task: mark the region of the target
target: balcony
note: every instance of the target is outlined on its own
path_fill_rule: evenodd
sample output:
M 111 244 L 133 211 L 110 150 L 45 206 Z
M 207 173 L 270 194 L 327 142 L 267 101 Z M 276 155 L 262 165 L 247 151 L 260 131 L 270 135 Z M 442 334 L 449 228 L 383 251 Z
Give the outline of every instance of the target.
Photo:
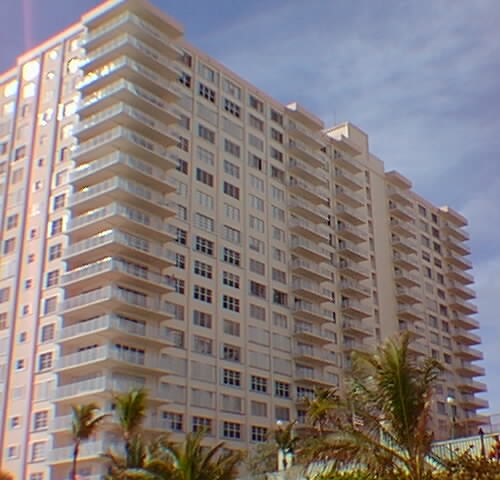
M 359 264 L 342 258 L 339 262 L 338 267 L 341 274 L 349 277 L 355 280 L 364 280 L 370 278 L 370 274 L 368 269 L 364 267 Z
M 125 316 L 130 315 L 145 320 L 167 320 L 172 318 L 172 306 L 156 297 L 148 296 L 136 293 L 110 285 L 106 287 L 97 289 L 90 292 L 69 298 L 61 302 L 59 313 L 65 316 L 65 322 L 74 322 L 104 315 L 110 312 L 113 312 Z
M 322 223 L 326 223 L 328 219 L 328 210 L 324 206 L 320 205 L 315 205 L 307 201 L 300 199 L 296 198 L 292 198 L 289 202 L 288 207 L 290 211 L 305 218 L 310 221 L 317 224 Z
M 162 169 L 151 165 L 146 162 L 120 152 L 116 152 L 108 156 L 95 161 L 89 164 L 85 164 L 72 171 L 70 175 L 70 180 L 75 190 L 80 190 L 89 186 L 107 181 L 117 175 L 128 180 L 134 180 L 147 187 L 164 194 L 175 192 L 176 186 L 172 178 Z
M 293 273 L 299 275 L 306 277 L 316 282 L 321 282 L 330 281 L 332 276 L 330 270 L 316 263 L 309 262 L 298 258 L 292 261 L 290 266 Z
M 319 283 L 304 279 L 298 278 L 293 278 L 291 287 L 293 294 L 303 298 L 311 302 L 316 303 L 321 303 L 325 302 L 332 301 L 332 292 L 326 289 L 321 287 Z
M 294 254 L 300 255 L 305 257 L 314 262 L 326 262 L 330 261 L 330 250 L 300 237 L 292 237 L 290 244 L 290 247 Z
M 444 222 L 443 227 L 444 232 L 454 237 L 458 240 L 464 242 L 462 241 L 467 241 L 471 238 L 467 231 L 449 222 Z
M 66 248 L 65 256 L 68 268 L 73 269 L 100 261 L 113 255 L 118 256 L 122 255 L 131 257 L 140 262 L 152 265 L 156 267 L 165 268 L 174 265 L 176 261 L 176 257 L 175 253 L 161 246 L 161 244 L 149 241 L 118 230 L 109 230 L 104 233 L 94 236 L 73 244 Z
M 477 397 L 473 394 L 467 393 L 463 393 L 458 396 L 458 403 L 465 409 L 476 409 L 487 408 L 489 407 L 489 403 L 487 400 Z
M 401 323 L 400 321 L 399 326 L 399 330 L 402 332 L 408 332 L 408 333 L 412 339 L 425 339 L 426 335 L 425 333 L 425 329 L 413 323 L 409 323 L 405 322 Z
M 395 202 L 400 203 L 406 206 L 412 207 L 413 203 L 410 190 L 405 190 L 396 187 L 392 185 L 388 184 L 387 187 L 387 194 L 389 199 Z
M 169 339 L 166 329 L 137 322 L 112 314 L 106 315 L 71 325 L 66 326 L 58 330 L 57 336 L 59 344 L 85 341 L 85 337 L 92 337 L 105 339 L 110 341 L 117 337 L 128 336 L 130 340 L 135 339 L 138 343 L 161 348 L 173 345 Z
M 374 334 L 373 329 L 367 326 L 363 325 L 362 321 L 350 318 L 343 318 L 342 324 L 343 332 L 351 336 L 358 337 L 370 337 Z
M 449 265 L 456 267 L 462 270 L 467 270 L 472 268 L 472 262 L 466 258 L 458 255 L 449 250 L 446 250 L 444 256 L 444 260 L 449 263 Z
M 334 161 L 337 166 L 343 168 L 353 174 L 360 173 L 364 170 L 363 166 L 356 160 L 350 156 L 343 152 L 336 151 L 334 155 Z
M 119 177 L 113 177 L 110 179 L 74 193 L 70 198 L 70 206 L 72 214 L 77 216 L 85 212 L 96 210 L 104 205 L 111 200 L 129 203 L 136 207 L 161 217 L 167 217 L 176 215 L 176 207 L 175 203 L 165 198 L 164 195 L 138 183 Z
M 337 248 L 337 252 L 341 255 L 359 263 L 360 262 L 369 260 L 369 251 L 365 248 L 350 242 L 342 240 L 338 242 Z
M 477 314 L 478 310 L 477 306 L 469 302 L 465 301 L 460 298 L 452 295 L 449 299 L 449 303 L 450 307 L 457 311 L 466 315 Z
M 392 203 L 389 207 L 389 213 L 390 215 L 399 219 L 404 222 L 410 222 L 414 220 L 415 214 L 412 208 L 401 205 L 403 204 Z
M 289 139 L 289 149 L 290 155 L 294 155 L 298 157 L 307 162 L 313 166 L 317 168 L 322 168 L 325 163 L 325 159 L 322 152 L 318 148 L 318 150 L 313 149 L 304 143 L 298 140 Z
M 357 208 L 365 206 L 365 197 L 361 194 L 353 191 L 349 189 L 342 186 L 336 185 L 335 188 L 335 194 L 336 200 L 340 201 L 348 205 L 353 208 Z
M 323 373 L 319 370 L 314 370 L 298 368 L 295 371 L 294 380 L 298 383 L 322 387 L 329 387 L 336 386 L 338 381 L 336 375 L 326 374 Z
M 329 238 L 329 229 L 326 225 L 316 224 L 302 218 L 296 217 L 292 217 L 289 222 L 289 227 L 292 232 L 300 234 L 314 242 L 328 242 Z
M 487 392 L 487 385 L 483 382 L 478 381 L 471 379 L 473 378 L 460 377 L 457 382 L 457 386 L 461 391 L 477 393 L 483 392 Z
M 295 318 L 300 319 L 306 321 L 312 321 L 320 324 L 328 322 L 335 323 L 335 313 L 331 311 L 321 308 L 320 306 L 303 301 L 297 301 L 293 303 L 292 311 L 294 314 Z
M 481 344 L 481 340 L 479 336 L 471 331 L 466 329 L 460 328 L 454 328 L 452 334 L 452 336 L 455 340 L 458 343 L 466 345 L 477 345 Z
M 314 185 L 324 185 L 328 183 L 328 178 L 326 172 L 318 168 L 312 167 L 305 162 L 294 158 L 290 158 L 289 163 L 289 173 L 298 177 Z
M 356 281 L 344 279 L 340 280 L 340 290 L 341 294 L 346 296 L 351 297 L 358 299 L 362 299 L 371 297 L 371 293 L 369 288 Z
M 469 361 L 462 360 L 455 368 L 456 373 L 465 377 L 469 377 L 484 376 L 485 374 L 485 370 L 484 368 Z
M 106 231 L 112 228 L 123 228 L 148 238 L 153 238 L 161 242 L 173 241 L 176 237 L 176 228 L 164 222 L 162 218 L 128 206 L 117 203 L 110 203 L 110 204 L 86 214 L 71 219 L 67 231 L 73 243 L 92 236 L 101 234 Z
M 461 298 L 466 300 L 475 298 L 476 294 L 474 290 L 465 286 L 461 283 L 450 281 L 447 288 L 450 293 L 456 295 Z
M 365 344 L 361 341 L 347 340 L 346 339 L 342 345 L 342 348 L 343 352 L 347 354 L 351 354 L 354 352 L 371 352 L 373 347 L 369 346 L 371 345 Z
M 290 137 L 294 137 L 300 141 L 306 144 L 313 149 L 319 149 L 325 145 L 325 142 L 323 138 L 321 133 L 309 129 L 296 122 L 289 120 L 287 130 Z
M 126 12 L 98 27 L 89 31 L 83 40 L 83 46 L 87 52 L 100 47 L 122 34 L 126 33 L 130 34 L 153 47 L 162 51 L 162 54 L 168 56 L 169 59 L 174 60 L 178 57 L 181 52 L 178 48 L 174 46 L 171 39 L 149 23 L 130 12 Z
M 314 186 L 306 181 L 293 177 L 289 179 L 289 186 L 291 193 L 298 195 L 304 198 L 313 204 L 317 205 L 320 204 L 327 204 L 329 199 L 328 191 L 323 188 L 318 186 Z
M 423 319 L 423 311 L 417 308 L 412 305 L 407 305 L 409 304 L 403 305 L 399 304 L 397 310 L 397 314 L 398 318 L 410 321 L 419 321 Z
M 175 281 L 165 276 L 155 272 L 149 271 L 134 264 L 108 257 L 102 260 L 82 266 L 62 275 L 61 282 L 61 286 L 65 288 L 66 295 L 72 296 L 82 291 L 88 291 L 100 286 L 115 282 L 145 291 L 159 294 L 163 294 L 175 291 Z
M 467 330 L 475 329 L 479 329 L 480 327 L 479 321 L 466 315 L 460 314 L 456 312 L 452 312 L 450 319 L 452 324 L 457 328 L 463 328 Z
M 414 255 L 404 255 L 399 252 L 395 251 L 393 253 L 393 260 L 394 264 L 403 269 L 408 270 L 418 270 L 418 258 Z
M 470 248 L 455 238 L 451 236 L 448 236 L 444 238 L 444 245 L 456 253 L 460 256 L 464 256 L 472 254 Z
M 408 350 L 414 354 L 414 355 L 421 356 L 428 356 L 429 354 L 428 346 L 419 342 L 414 340 L 408 344 Z
M 98 90 L 79 102 L 77 112 L 81 122 L 104 110 L 111 107 L 116 104 L 122 102 L 143 111 L 149 112 L 153 117 L 166 125 L 178 122 L 180 117 L 178 109 L 154 94 L 124 79 L 121 79 L 102 89 Z
M 84 78 L 77 86 L 84 98 L 88 97 L 99 90 L 103 89 L 120 80 L 125 78 L 133 83 L 158 97 L 168 102 L 176 102 L 180 96 L 179 88 L 159 75 L 153 70 L 149 69 L 140 63 L 136 62 L 130 58 L 123 56 L 114 60 L 100 70 L 89 73 Z
M 341 305 L 342 313 L 347 316 L 356 318 L 361 319 L 371 316 L 371 309 L 359 301 L 351 298 L 342 298 Z
M 78 457 L 79 461 L 83 462 L 86 460 L 92 459 L 92 463 L 97 462 L 104 462 L 108 460 L 102 456 L 109 448 L 117 449 L 119 452 L 121 446 L 102 441 L 88 441 L 81 444 Z M 52 448 L 49 453 L 48 459 L 48 463 L 52 465 L 57 464 L 71 464 L 74 446 L 70 446 Z
M 418 249 L 417 244 L 415 240 L 409 237 L 401 237 L 396 235 L 392 235 L 391 241 L 393 248 L 405 254 L 414 254 L 418 253 Z
M 480 350 L 461 344 L 457 344 L 454 350 L 455 355 L 460 358 L 471 361 L 482 360 L 484 359 L 484 355 Z
M 314 347 L 307 345 L 295 345 L 293 349 L 293 355 L 295 360 L 306 363 L 319 366 L 319 367 L 331 365 L 336 365 L 336 358 L 334 353 L 328 351 L 321 348 Z
M 421 303 L 421 291 L 419 290 L 408 288 L 397 286 L 396 289 L 396 298 L 399 303 L 404 304 L 408 304 L 413 305 L 411 304 Z
M 357 227 L 355 227 L 349 224 L 339 222 L 336 226 L 336 232 L 339 237 L 349 241 L 353 241 L 355 243 L 360 243 L 366 241 L 368 236 L 367 231 Z
M 416 287 L 421 285 L 420 275 L 414 272 L 405 270 L 396 270 L 395 273 L 395 280 L 401 285 L 407 287 Z
M 169 60 L 155 49 L 151 47 L 129 34 L 124 34 L 115 37 L 109 42 L 89 52 L 86 59 L 80 67 L 85 74 L 96 70 L 105 66 L 120 57 L 126 56 L 143 65 L 147 68 L 156 72 L 164 78 L 171 81 L 179 77 L 179 70 L 172 61 Z M 167 48 L 164 52 L 170 52 Z
M 454 267 L 449 264 L 447 270 L 444 274 L 450 279 L 464 284 L 465 285 L 474 283 L 474 279 L 472 275 L 466 272 L 459 268 Z
M 294 335 L 296 339 L 301 340 L 317 344 L 323 346 L 328 344 L 335 343 L 336 337 L 333 333 L 310 324 L 306 324 L 297 322 L 294 329 Z
M 397 218 L 392 218 L 390 222 L 391 228 L 393 232 L 404 237 L 408 237 L 415 238 L 416 234 L 416 229 L 413 223 L 409 222 L 405 222 L 395 219 Z
M 354 209 L 349 207 L 345 205 L 338 204 L 336 210 L 337 218 L 341 219 L 350 223 L 354 225 L 360 225 L 366 223 L 366 217 L 363 209 Z
M 118 151 L 125 152 L 138 158 L 147 158 L 147 161 L 162 169 L 174 168 L 177 163 L 177 157 L 171 153 L 168 149 L 146 137 L 124 127 L 116 127 L 105 133 L 78 145 L 72 156 L 76 166 L 91 162 L 98 159 L 112 154 Z
M 363 180 L 359 177 L 345 169 L 335 168 L 334 172 L 334 176 L 335 182 L 340 184 L 354 191 L 360 190 L 364 187 Z

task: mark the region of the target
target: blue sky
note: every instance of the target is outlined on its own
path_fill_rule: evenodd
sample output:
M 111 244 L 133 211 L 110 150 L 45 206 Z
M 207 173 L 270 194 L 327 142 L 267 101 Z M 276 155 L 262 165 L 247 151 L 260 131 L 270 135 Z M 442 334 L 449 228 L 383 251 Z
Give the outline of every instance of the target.
M 155 0 L 156 4 L 182 23 L 191 42 L 282 102 L 299 101 L 324 119 L 327 125 L 349 119 L 370 134 L 372 151 L 386 162 L 386 169 L 397 169 L 412 179 L 416 190 L 437 204 L 450 204 L 469 218 L 482 336 L 484 344 L 491 411 L 500 413 L 500 384 L 497 379 L 500 363 L 500 328 L 497 315 L 500 310 L 500 137 L 500 6 L 497 0 L 414 1 L 406 0 L 309 0 L 214 0 L 208 3 L 197 0 Z M 77 20 L 80 14 L 100 3 L 96 0 L 1 0 L 0 33 L 0 71 L 12 66 L 17 55 Z

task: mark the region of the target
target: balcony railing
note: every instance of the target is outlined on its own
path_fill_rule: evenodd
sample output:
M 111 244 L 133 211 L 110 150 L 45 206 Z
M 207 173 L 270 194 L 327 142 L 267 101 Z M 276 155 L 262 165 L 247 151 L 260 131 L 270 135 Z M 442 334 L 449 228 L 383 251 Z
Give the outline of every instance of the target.
M 306 196 L 312 201 L 317 201 L 325 203 L 329 202 L 328 201 L 328 191 L 323 188 L 318 186 L 314 186 L 306 181 L 296 178 L 290 178 L 289 183 L 290 188 L 298 188 L 302 190 L 307 193 L 301 195 Z
M 325 319 L 325 321 L 335 322 L 335 313 L 331 311 L 322 308 L 316 304 L 312 304 L 307 302 L 302 301 L 298 301 L 293 304 L 292 309 L 293 312 L 304 312 L 309 313 L 316 317 L 321 317 Z
M 296 198 L 292 198 L 289 202 L 289 209 L 294 209 L 303 211 L 307 214 L 312 221 L 314 217 L 314 219 L 317 223 L 322 222 L 326 222 L 328 215 L 328 209 L 322 205 L 316 205 L 302 199 Z
M 291 248 L 303 248 L 311 251 L 318 255 L 330 259 L 330 251 L 327 249 L 300 237 L 295 237 L 291 239 L 290 244 Z
M 318 276 L 328 279 L 331 278 L 331 273 L 329 269 L 322 267 L 318 264 L 310 262 L 300 259 L 294 259 L 290 265 L 292 269 L 300 269 L 307 270 Z
M 293 349 L 293 353 L 295 356 L 306 357 L 313 357 L 319 360 L 322 360 L 331 363 L 335 364 L 336 362 L 335 354 L 326 350 L 310 346 L 300 345 L 295 345 Z
M 347 185 L 354 190 L 359 190 L 363 188 L 363 184 L 361 179 L 354 174 L 349 172 L 345 169 L 335 168 L 334 175 L 338 182 L 342 183 Z
M 326 173 L 320 169 L 312 167 L 306 163 L 298 159 L 294 158 L 290 158 L 289 163 L 289 169 L 299 169 L 310 177 L 314 183 L 321 184 L 326 184 L 328 180 Z
M 316 235 L 317 236 L 327 240 L 329 237 L 329 229 L 325 226 L 320 224 L 316 224 L 307 220 L 297 217 L 292 217 L 289 222 L 289 228 L 300 227 Z
M 292 150 L 297 151 L 297 154 L 303 157 L 319 166 L 323 166 L 325 162 L 323 155 L 319 150 L 315 150 L 311 148 L 304 143 L 295 139 L 289 139 L 289 148 Z
M 340 286 L 341 290 L 347 289 L 352 290 L 350 289 L 355 290 L 360 292 L 365 296 L 370 296 L 371 294 L 370 288 L 366 287 L 359 282 L 351 280 L 344 279 L 340 281 Z

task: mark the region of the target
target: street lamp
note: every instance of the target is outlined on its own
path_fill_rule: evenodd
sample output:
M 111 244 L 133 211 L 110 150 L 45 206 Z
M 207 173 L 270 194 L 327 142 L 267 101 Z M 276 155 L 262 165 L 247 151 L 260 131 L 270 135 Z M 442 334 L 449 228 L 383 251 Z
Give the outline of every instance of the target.
M 482 458 L 486 457 L 485 447 L 484 440 L 484 432 L 482 428 L 479 428 L 478 433 L 480 437 L 480 443 L 481 447 L 480 454 Z
M 456 414 L 456 405 L 455 398 L 451 395 L 447 397 L 446 401 L 449 406 L 450 406 L 451 414 L 451 439 L 455 439 Z

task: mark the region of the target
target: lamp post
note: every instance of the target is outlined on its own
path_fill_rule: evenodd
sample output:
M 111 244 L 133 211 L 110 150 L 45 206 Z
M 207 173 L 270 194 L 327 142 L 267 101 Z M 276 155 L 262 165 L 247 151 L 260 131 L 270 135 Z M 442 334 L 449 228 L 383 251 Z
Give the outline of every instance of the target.
M 451 438 L 455 440 L 455 435 L 456 417 L 455 406 L 456 402 L 454 397 L 450 395 L 451 396 L 448 396 L 446 400 L 448 405 L 450 406 L 451 416 Z
M 480 437 L 480 443 L 481 447 L 480 454 L 482 458 L 486 457 L 486 454 L 484 440 L 484 432 L 482 428 L 479 428 L 478 433 Z

